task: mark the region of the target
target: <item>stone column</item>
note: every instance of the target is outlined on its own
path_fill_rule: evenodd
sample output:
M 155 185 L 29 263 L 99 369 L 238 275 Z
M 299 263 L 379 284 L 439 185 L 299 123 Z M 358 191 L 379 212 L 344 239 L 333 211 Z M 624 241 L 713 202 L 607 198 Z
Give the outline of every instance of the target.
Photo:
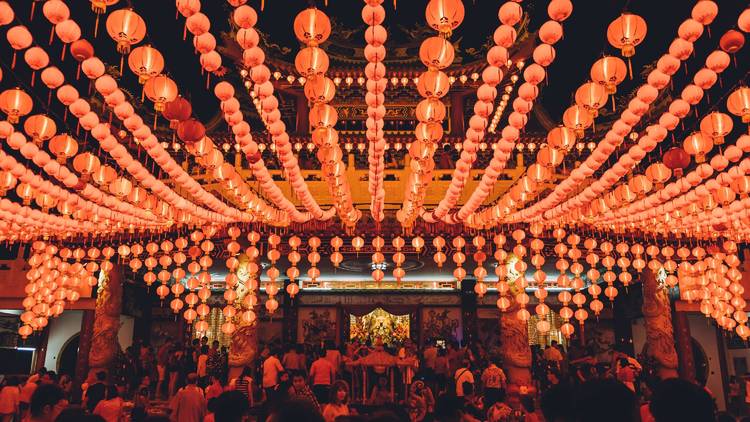
M 509 393 L 517 393 L 520 387 L 529 387 L 532 385 L 531 370 L 532 361 L 531 350 L 529 344 L 527 321 L 520 320 L 517 316 L 518 306 L 513 299 L 521 290 L 511 282 L 510 297 L 514 304 L 505 312 L 501 312 L 500 317 L 500 351 L 503 362 L 503 368 L 508 378 L 508 387 Z
M 679 361 L 679 377 L 690 381 L 694 381 L 696 377 L 696 370 L 694 364 L 694 360 L 692 348 L 692 340 L 687 313 L 683 311 L 675 311 L 673 315 L 676 348 Z
M 647 342 L 646 352 L 656 363 L 659 377 L 663 379 L 678 377 L 678 358 L 675 346 L 670 303 L 666 289 L 660 286 L 653 272 L 649 269 L 644 269 L 641 276 L 643 292 L 643 302 L 642 309 L 645 321 Z
M 108 274 L 101 274 L 97 295 L 93 328 L 90 350 L 88 355 L 89 361 L 89 375 L 102 370 L 109 371 L 116 360 L 117 354 L 120 350 L 118 342 L 118 333 L 120 326 L 120 316 L 122 305 L 122 295 L 123 267 L 116 264 Z

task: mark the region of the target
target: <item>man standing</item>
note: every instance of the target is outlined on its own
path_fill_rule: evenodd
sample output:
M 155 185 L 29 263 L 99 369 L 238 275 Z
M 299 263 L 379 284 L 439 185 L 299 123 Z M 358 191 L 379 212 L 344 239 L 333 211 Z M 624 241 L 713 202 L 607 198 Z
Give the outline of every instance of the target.
M 262 367 L 263 376 L 262 377 L 262 387 L 263 387 L 267 397 L 271 396 L 275 388 L 279 382 L 279 373 L 284 370 L 278 357 L 278 351 L 274 349 L 275 350 L 270 351 L 269 355 L 264 361 Z
M 319 403 L 324 404 L 328 402 L 331 384 L 332 384 L 335 377 L 335 369 L 328 359 L 326 359 L 321 353 L 311 366 L 310 371 L 310 376 L 313 385 L 312 389 Z
M 475 382 L 473 374 L 471 371 L 471 366 L 470 361 L 464 359 L 462 368 L 457 369 L 454 375 L 455 387 L 456 396 L 463 398 L 465 394 L 464 393 L 464 389 L 465 383 L 472 384 L 472 386 Z
M 173 399 L 171 406 L 172 410 L 172 421 L 179 422 L 202 422 L 206 414 L 206 401 L 204 395 L 203 390 L 196 385 L 198 378 L 197 373 L 190 373 L 187 377 L 187 385 L 179 390 Z
M 486 408 L 489 408 L 503 396 L 502 391 L 504 389 L 506 381 L 506 377 L 502 369 L 498 365 L 496 360 L 492 360 L 486 369 L 482 372 L 481 379 L 483 384 L 485 395 L 485 404 Z

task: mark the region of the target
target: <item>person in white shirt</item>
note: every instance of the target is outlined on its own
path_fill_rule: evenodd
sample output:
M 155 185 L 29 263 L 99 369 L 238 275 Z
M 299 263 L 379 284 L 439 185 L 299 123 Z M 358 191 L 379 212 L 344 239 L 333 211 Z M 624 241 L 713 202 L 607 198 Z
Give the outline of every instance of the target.
M 456 397 L 464 397 L 464 383 L 469 383 L 473 385 L 475 382 L 473 373 L 471 371 L 471 366 L 469 361 L 465 360 L 462 367 L 456 370 L 454 374 Z
M 263 373 L 262 380 L 262 385 L 267 396 L 272 393 L 274 389 L 279 383 L 278 377 L 280 372 L 285 371 L 278 357 L 278 350 L 273 350 L 263 363 L 262 368 Z

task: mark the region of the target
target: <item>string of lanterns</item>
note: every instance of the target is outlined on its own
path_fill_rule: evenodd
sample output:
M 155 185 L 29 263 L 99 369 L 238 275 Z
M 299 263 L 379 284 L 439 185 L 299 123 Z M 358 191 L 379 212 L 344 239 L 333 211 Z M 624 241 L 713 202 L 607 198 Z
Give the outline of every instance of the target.
M 385 97 L 384 92 L 387 87 L 386 69 L 383 63 L 386 54 L 386 50 L 384 45 L 387 38 L 387 30 L 381 25 L 385 17 L 385 13 L 380 0 L 364 6 L 361 14 L 368 27 L 365 31 L 365 39 L 367 43 L 365 50 L 365 55 L 368 61 L 365 70 L 367 77 L 367 92 L 365 96 L 368 118 L 366 122 L 367 129 L 366 136 L 369 142 L 368 155 L 369 172 L 368 177 L 368 188 L 371 198 L 371 214 L 376 221 L 382 221 L 385 216 L 383 210 L 385 199 L 385 190 L 383 185 L 385 164 L 384 160 L 385 142 L 383 129 L 386 110 L 384 105 Z M 334 79 L 335 86 L 339 85 Z
M 441 100 L 449 91 L 448 77 L 442 70 L 450 66 L 455 58 L 454 46 L 448 41 L 450 36 L 463 20 L 465 11 L 462 0 L 431 0 L 426 7 L 425 15 L 428 25 L 437 31 L 440 35 L 427 38 L 421 44 L 419 54 L 421 61 L 428 68 L 419 78 L 417 86 L 420 95 L 424 98 L 417 107 L 417 118 L 419 122 L 415 129 L 415 140 L 409 148 L 409 154 L 412 160 L 405 190 L 402 208 L 397 212 L 396 217 L 405 228 L 411 227 L 418 216 L 429 184 L 432 179 L 432 171 L 435 165 L 433 157 L 437 144 L 443 136 L 442 122 L 446 115 L 446 109 Z
M 496 144 L 492 159 L 486 168 L 480 182 L 456 214 L 456 220 L 475 226 L 482 224 L 474 214 L 486 199 L 506 165 L 516 143 L 520 136 L 520 130 L 524 128 L 528 121 L 527 115 L 533 107 L 533 102 L 539 95 L 539 85 L 546 77 L 546 68 L 554 61 L 555 55 L 554 45 L 562 38 L 563 32 L 562 22 L 571 15 L 573 7 L 569 0 L 552 0 L 547 8 L 549 19 L 540 27 L 539 38 L 543 43 L 535 51 L 533 56 L 535 63 L 527 67 L 523 73 L 524 83 L 518 88 L 518 96 L 513 103 L 514 111 L 508 115 L 508 123 L 501 131 L 501 137 Z M 499 52 L 501 57 L 507 56 L 507 50 L 516 40 L 516 31 L 511 25 L 503 23 L 494 34 L 496 46 L 492 48 Z M 526 173 L 539 180 L 547 179 L 550 172 L 541 165 L 532 165 Z M 516 20 L 510 12 L 509 22 Z M 519 69 L 525 67 L 520 64 Z

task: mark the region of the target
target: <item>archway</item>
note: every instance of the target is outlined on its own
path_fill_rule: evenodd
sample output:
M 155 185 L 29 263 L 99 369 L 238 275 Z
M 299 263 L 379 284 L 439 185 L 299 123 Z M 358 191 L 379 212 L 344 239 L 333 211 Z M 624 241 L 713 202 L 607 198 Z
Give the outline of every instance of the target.
M 73 376 L 75 372 L 77 358 L 80 338 L 79 334 L 75 334 L 66 341 L 61 350 L 58 360 L 56 369 L 59 374 L 67 374 Z

